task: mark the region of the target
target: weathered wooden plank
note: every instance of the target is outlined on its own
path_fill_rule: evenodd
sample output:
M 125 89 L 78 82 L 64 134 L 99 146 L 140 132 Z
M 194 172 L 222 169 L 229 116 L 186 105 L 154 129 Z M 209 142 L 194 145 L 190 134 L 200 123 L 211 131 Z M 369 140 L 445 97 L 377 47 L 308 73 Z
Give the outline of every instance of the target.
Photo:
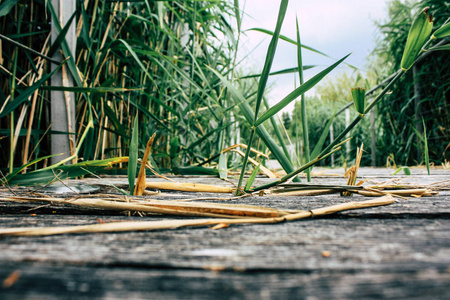
M 353 211 L 343 213 L 342 215 L 353 216 L 378 217 L 402 217 L 414 215 L 425 217 L 441 217 L 450 216 L 450 191 L 443 191 L 437 196 L 417 198 L 411 197 L 407 199 L 398 198 L 394 205 L 363 210 Z M 360 201 L 370 199 L 370 198 L 357 195 L 350 197 L 342 197 L 337 194 L 330 195 L 310 196 L 304 196 L 300 197 L 296 196 L 267 196 L 261 197 L 257 196 L 230 200 L 223 202 L 233 204 L 247 204 L 265 206 L 280 209 L 285 209 L 308 210 L 350 201 Z M 118 215 L 122 214 L 114 211 L 105 211 L 74 206 L 69 204 L 65 205 L 49 205 L 43 202 L 42 204 L 19 203 L 4 201 L 0 201 L 0 214 L 30 214 L 34 213 L 41 214 L 98 214 L 103 215 L 107 214 Z M 156 196 L 147 196 L 144 198 L 167 200 L 174 200 L 196 198 L 231 198 L 231 195 L 220 195 L 208 193 L 199 194 L 195 193 L 165 192 L 164 195 Z M 211 200 L 213 203 L 218 201 Z
M 377 299 L 448 299 L 450 292 L 448 288 L 450 281 L 449 272 L 430 267 L 415 271 L 381 272 L 367 270 L 358 273 L 350 272 L 338 272 L 331 270 L 323 270 L 308 272 L 283 271 L 275 272 L 217 272 L 201 270 L 171 269 L 156 269 L 117 267 L 110 268 L 100 267 L 48 265 L 40 263 L 25 263 L 19 266 L 11 264 L 3 265 L 0 271 L 0 277 L 4 278 L 16 270 L 20 270 L 21 275 L 14 285 L 9 288 L 0 289 L 1 299 L 87 299 L 239 299 Z
M 369 298 L 446 299 L 450 298 L 450 201 L 450 192 L 446 191 L 435 197 L 402 199 L 390 206 L 346 212 L 324 218 L 272 225 L 245 225 L 213 230 L 206 228 L 187 228 L 165 231 L 35 237 L 0 237 L 0 280 L 4 280 L 16 269 L 22 274 L 10 288 L 0 287 L 0 299 L 33 298 L 58 299 L 69 296 L 75 298 L 228 299 L 232 298 L 253 299 L 317 298 L 322 299 L 340 298 L 353 299 Z M 0 227 L 82 225 L 101 221 L 142 220 L 138 217 L 129 217 L 105 211 L 90 210 L 82 211 L 69 206 L 49 206 L 31 211 L 26 210 L 36 206 L 28 204 L 0 202 Z M 253 197 L 227 201 L 227 203 L 242 203 L 266 206 L 282 209 L 312 209 L 348 201 L 367 199 L 359 196 L 345 198 L 334 194 L 311 197 Z M 195 198 L 200 195 L 177 192 L 150 198 L 169 199 Z M 425 176 L 421 183 L 438 181 L 449 177 Z M 211 178 L 213 184 L 228 184 Z M 184 182 L 193 182 L 193 178 L 183 178 Z M 165 217 L 151 217 L 156 220 L 169 219 Z M 330 183 L 331 178 L 325 178 L 323 183 Z M 211 193 L 202 196 L 217 196 Z
M 164 265 L 174 267 L 202 268 L 215 264 L 225 268 L 303 270 L 330 269 L 382 269 L 386 270 L 409 269 L 430 265 L 444 267 L 450 265 L 450 222 L 449 218 L 437 219 L 391 219 L 328 218 L 315 220 L 269 225 L 233 226 L 219 230 L 192 228 L 166 231 L 36 237 L 3 237 L 0 241 L 1 256 L 0 261 L 43 261 L 63 263 L 88 263 L 104 265 L 110 264 L 156 266 Z M 74 217 L 69 221 L 67 217 L 53 216 L 43 216 L 32 219 L 28 218 L 21 223 L 30 226 L 43 225 L 87 224 L 96 222 L 96 216 L 87 216 L 81 219 Z M 102 217 L 102 221 L 123 220 L 123 217 Z M 322 251 L 332 252 L 330 257 L 322 257 Z M 2 216 L 1 223 L 8 222 L 8 218 Z

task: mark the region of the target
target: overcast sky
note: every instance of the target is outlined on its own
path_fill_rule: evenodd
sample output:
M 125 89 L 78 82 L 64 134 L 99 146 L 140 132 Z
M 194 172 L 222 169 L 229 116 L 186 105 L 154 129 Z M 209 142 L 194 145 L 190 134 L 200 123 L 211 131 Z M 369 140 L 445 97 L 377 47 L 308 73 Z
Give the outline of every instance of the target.
M 298 16 L 301 39 L 303 44 L 307 45 L 338 59 L 353 51 L 354 53 L 347 58 L 346 62 L 364 70 L 367 56 L 368 57 L 375 46 L 375 39 L 378 31 L 373 22 L 385 20 L 387 16 L 386 0 L 290 0 L 282 29 L 281 34 L 296 40 L 296 15 Z M 245 13 L 242 23 L 242 30 L 258 27 L 271 30 L 275 29 L 280 2 L 276 0 L 241 0 L 240 4 Z M 266 51 L 270 42 L 270 36 L 258 32 L 248 31 L 241 38 L 239 57 L 243 57 L 259 45 L 246 60 L 246 65 L 254 66 L 255 71 L 261 71 L 264 64 Z M 293 67 L 296 67 L 296 46 L 280 40 L 277 49 L 272 71 Z M 270 78 L 269 83 L 273 84 L 269 97 L 271 104 L 276 103 L 294 89 L 294 75 L 283 75 Z M 303 65 L 319 65 L 323 68 L 314 68 L 305 72 L 306 79 L 310 78 L 322 69 L 335 61 L 303 49 Z M 345 66 L 337 68 L 330 76 L 343 71 Z M 289 110 L 293 110 L 292 104 Z

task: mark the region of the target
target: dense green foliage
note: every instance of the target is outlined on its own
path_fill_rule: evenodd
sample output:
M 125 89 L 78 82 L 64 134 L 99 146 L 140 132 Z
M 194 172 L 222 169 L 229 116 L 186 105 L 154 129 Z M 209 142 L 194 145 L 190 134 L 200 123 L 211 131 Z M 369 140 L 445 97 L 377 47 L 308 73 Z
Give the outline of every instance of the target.
M 87 130 L 86 143 L 82 143 L 79 155 L 83 160 L 102 159 L 127 155 L 134 115 L 140 119 L 139 144 L 142 148 L 150 136 L 156 131 L 157 137 L 154 147 L 154 158 L 158 166 L 169 168 L 201 161 L 220 151 L 226 135 L 233 134 L 234 121 L 229 116 L 233 108 L 211 68 L 217 70 L 225 76 L 231 75 L 234 69 L 237 43 L 230 20 L 236 22 L 234 5 L 228 2 L 218 1 L 205 2 L 199 1 L 135 1 L 131 2 L 113 1 L 77 1 L 76 17 L 72 20 L 77 23 L 77 35 L 76 68 L 69 66 L 69 70 L 76 81 L 76 102 L 77 144 L 84 130 L 92 123 L 94 128 Z M 19 43 L 24 47 L 15 47 L 7 41 L 2 41 L 2 68 L 0 72 L 1 91 L 0 98 L 1 116 L 0 165 L 3 169 L 11 162 L 17 167 L 35 158 L 49 154 L 49 140 L 52 135 L 49 112 L 49 88 L 35 90 L 34 97 L 24 98 L 22 103 L 17 103 L 18 96 L 38 82 L 39 74 L 48 74 L 49 62 L 35 55 L 30 49 L 46 55 L 51 46 L 48 40 L 50 32 L 49 22 L 51 17 L 48 6 L 51 1 L 20 1 L 7 13 L 0 17 L 1 34 Z M 15 152 L 10 158 L 10 150 Z M 64 57 L 71 56 L 64 52 Z
M 413 68 L 406 73 L 377 107 L 374 125 L 375 148 L 375 162 L 371 158 L 371 130 L 369 117 L 364 118 L 360 124 L 351 131 L 353 138 L 347 146 L 353 154 L 363 141 L 367 153 L 362 160 L 362 165 L 371 165 L 384 166 L 388 159 L 402 165 L 410 165 L 423 164 L 425 161 L 423 140 L 417 136 L 423 134 L 422 117 L 425 121 L 428 145 L 432 162 L 438 164 L 450 159 L 449 139 L 450 135 L 450 105 L 449 101 L 450 91 L 450 57 L 448 51 L 433 51 L 416 66 L 417 80 L 414 79 Z M 408 32 L 415 14 L 426 6 L 431 6 L 430 12 L 434 15 L 434 30 L 440 27 L 450 15 L 448 4 L 443 1 L 396 1 L 389 2 L 389 12 L 388 21 L 379 25 L 382 35 L 372 57 L 368 57 L 369 67 L 364 80 L 359 73 L 352 74 L 342 73 L 331 80 L 326 80 L 317 87 L 316 96 L 307 98 L 310 142 L 313 146 L 318 140 L 327 120 L 333 113 L 352 101 L 350 92 L 352 88 L 359 86 L 371 88 L 399 69 Z M 300 103 L 296 103 L 295 109 L 289 122 L 292 139 L 298 143 L 302 132 Z M 335 117 L 333 124 L 334 136 L 345 128 L 345 118 L 343 113 Z M 344 152 L 335 155 L 337 165 L 353 158 Z M 419 88 L 420 98 L 416 100 L 414 88 Z M 350 107 L 351 119 L 356 115 L 354 107 Z M 320 164 L 330 165 L 331 157 Z M 301 153 L 301 147 L 297 147 L 297 153 Z M 330 134 L 325 145 L 330 142 Z
M 334 139 L 326 138 L 327 122 L 338 108 L 351 101 L 351 89 L 356 87 L 369 88 L 399 69 L 404 47 L 412 19 L 410 12 L 429 4 L 436 20 L 435 28 L 439 27 L 449 15 L 446 2 L 428 0 L 415 5 L 396 1 L 390 3 L 389 22 L 380 26 L 384 34 L 376 61 L 381 67 L 370 71 L 365 80 L 359 75 L 355 78 L 343 74 L 333 83 L 327 82 L 317 89 L 317 97 L 303 97 L 305 106 L 296 104 L 291 122 L 286 114 L 281 123 L 275 118 L 276 114 L 319 83 L 348 56 L 343 57 L 302 84 L 270 108 L 265 100 L 266 86 L 279 37 L 297 46 L 299 67 L 289 69 L 302 75 L 301 48 L 316 51 L 301 44 L 299 34 L 296 41 L 279 35 L 288 3 L 281 0 L 275 31 L 265 30 L 272 37 L 263 70 L 256 78 L 239 74 L 236 59 L 240 33 L 240 12 L 237 8 L 239 1 L 78 1 L 76 12 L 71 20 L 77 27 L 77 49 L 74 55 L 70 53 L 64 41 L 65 29 L 60 30 L 60 37 L 51 46 L 49 22 L 55 14 L 50 1 L 41 0 L 27 1 L 9 0 L 0 4 L 0 16 L 2 49 L 0 59 L 0 166 L 5 173 L 21 166 L 40 168 L 47 166 L 46 158 L 50 154 L 49 141 L 54 134 L 62 134 L 52 130 L 49 112 L 49 90 L 71 91 L 76 93 L 76 148 L 79 161 L 105 160 L 130 155 L 135 166 L 149 137 L 156 133 L 151 160 L 154 167 L 181 173 L 200 172 L 218 173 L 217 169 L 201 169 L 205 161 L 217 162 L 220 155 L 223 169 L 240 165 L 241 161 L 229 160 L 220 152 L 230 145 L 241 142 L 270 153 L 277 159 L 289 175 L 278 182 L 286 180 L 324 159 L 321 163 L 329 164 L 333 152 L 337 165 L 351 159 L 345 152 L 335 153 L 340 143 L 349 135 L 352 139 L 348 146 L 351 154 L 364 141 L 367 150 L 370 143 L 369 108 L 361 106 L 359 115 L 352 106 L 350 117 L 345 120 L 344 114 L 337 115 L 333 122 Z M 416 152 L 424 147 L 422 132 L 426 132 L 432 162 L 440 163 L 446 156 L 450 126 L 448 101 L 450 81 L 448 51 L 435 51 L 405 74 L 399 73 L 375 98 L 377 103 L 388 90 L 393 92 L 377 105 L 376 131 L 377 165 L 383 164 L 388 156 L 401 164 L 421 163 L 425 155 Z M 75 87 L 54 86 L 48 81 L 51 77 L 49 55 L 60 50 L 65 61 L 58 66 L 74 78 Z M 283 123 L 296 147 L 292 156 L 285 145 L 289 140 L 283 133 Z M 367 155 L 363 157 L 363 165 L 373 163 Z M 305 141 L 309 142 L 310 149 L 305 156 Z M 241 174 L 240 187 L 245 173 L 245 166 Z M 247 149 L 244 167 L 251 151 Z M 423 117 L 426 131 L 421 127 Z
M 378 139 L 377 150 L 380 157 L 392 156 L 396 163 L 404 165 L 414 165 L 424 163 L 424 145 L 416 134 L 423 134 L 422 117 L 425 122 L 429 149 L 430 160 L 438 165 L 446 159 L 450 159 L 450 151 L 449 147 L 450 133 L 450 57 L 449 51 L 433 51 L 424 60 L 420 62 L 403 76 L 392 91 L 378 106 L 378 117 L 381 121 L 382 139 Z M 379 58 L 377 65 L 385 66 L 384 70 L 380 70 L 382 75 L 388 75 L 394 71 L 399 69 L 403 50 L 414 13 L 429 5 L 434 21 L 434 30 L 440 27 L 450 16 L 449 2 L 439 0 L 409 1 L 400 1 L 396 0 L 389 3 L 389 14 L 387 20 L 379 25 L 383 35 L 377 50 Z

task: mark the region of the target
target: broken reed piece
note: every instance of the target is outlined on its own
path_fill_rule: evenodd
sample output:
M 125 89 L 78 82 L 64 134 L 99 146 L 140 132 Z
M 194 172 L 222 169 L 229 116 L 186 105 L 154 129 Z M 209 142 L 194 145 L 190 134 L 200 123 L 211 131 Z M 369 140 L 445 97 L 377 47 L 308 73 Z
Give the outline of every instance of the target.
M 345 186 L 348 193 L 357 193 L 363 196 L 374 197 L 382 196 L 390 194 L 391 195 L 401 197 L 406 197 L 410 196 L 415 197 L 424 197 L 435 196 L 439 192 L 424 188 L 420 189 L 403 189 L 388 190 L 369 188 L 370 187 L 355 186 L 353 190 L 350 186 Z M 292 190 L 286 189 L 286 192 L 282 189 L 272 192 L 266 195 L 267 196 L 312 196 L 337 193 L 343 193 L 342 189 L 337 186 L 335 188 L 321 189 L 310 189 Z
M 269 178 L 278 178 L 278 176 L 276 175 L 271 171 L 267 168 L 262 165 L 260 165 L 260 171 L 264 174 Z M 248 157 L 248 161 L 254 165 L 255 167 L 259 165 L 259 164 L 257 161 L 250 157 Z M 245 153 L 237 149 L 234 149 L 230 151 L 232 151 L 239 154 L 240 156 L 245 157 Z
M 38 236 L 62 234 L 96 233 L 109 232 L 124 232 L 133 231 L 154 230 L 175 229 L 183 227 L 189 227 L 212 226 L 220 224 L 270 224 L 279 223 L 287 221 L 294 221 L 302 219 L 327 215 L 343 211 L 356 209 L 373 207 L 392 204 L 396 201 L 392 196 L 388 195 L 379 198 L 366 201 L 345 203 L 286 215 L 285 216 L 272 218 L 226 219 L 221 218 L 215 219 L 179 220 L 149 221 L 118 222 L 88 225 L 75 226 L 43 227 L 39 228 L 33 227 L 0 229 L 0 236 Z
M 312 190 L 308 190 L 288 191 L 281 191 L 274 193 L 272 192 L 264 196 L 312 196 L 330 194 L 340 192 L 340 190 L 330 189 L 310 189 Z
M 345 177 L 348 177 L 348 180 L 347 185 L 355 185 L 357 176 L 357 174 L 360 164 L 362 156 L 363 150 L 363 144 L 362 142 L 361 147 L 362 148 L 357 148 L 357 153 L 355 165 L 350 168 L 345 174 Z M 352 192 L 346 191 L 342 192 L 342 196 L 352 196 L 353 194 Z
M 362 189 L 364 188 L 361 186 L 341 185 L 319 184 L 314 184 L 290 183 L 288 184 L 282 184 L 278 185 L 278 188 L 274 189 L 268 191 L 268 196 L 311 196 L 336 193 L 341 193 L 347 191 L 352 191 Z
M 397 182 L 400 180 L 396 179 L 394 183 L 392 180 L 385 182 L 379 183 L 375 185 L 371 185 L 367 187 L 369 188 L 376 189 L 384 190 L 382 189 L 396 189 L 394 190 L 403 189 L 426 189 L 436 191 L 450 190 L 450 180 L 446 180 L 432 183 L 430 184 L 425 184 L 409 183 Z
M 194 192 L 199 192 L 222 193 L 232 193 L 235 189 L 232 187 L 220 186 L 204 184 L 192 183 L 187 183 L 165 182 L 146 182 L 146 188 L 153 189 L 175 190 L 179 191 Z
M 362 190 L 354 191 L 354 192 L 364 196 L 380 196 L 384 195 L 389 194 L 396 196 L 401 196 L 405 197 L 409 196 L 418 197 L 425 197 L 437 195 L 438 193 L 437 191 L 433 191 L 429 189 L 406 189 L 402 190 L 398 189 L 394 190 L 379 190 L 367 188 Z
M 358 202 L 351 202 L 334 205 L 303 212 L 288 215 L 283 217 L 288 221 L 297 220 L 310 217 L 314 217 L 332 214 L 343 211 L 350 210 L 365 208 L 387 205 L 394 203 L 395 199 L 390 194 L 385 196 L 374 199 Z
M 81 207 L 99 209 L 122 211 L 134 211 L 157 214 L 172 215 L 192 217 L 238 218 L 265 218 L 278 217 L 297 212 L 292 210 L 280 210 L 272 208 L 250 205 L 200 202 L 188 202 L 160 200 L 145 200 L 129 197 L 125 198 L 110 198 L 105 199 L 90 197 L 76 198 L 70 199 L 46 197 L 48 198 L 20 197 L 14 197 L 0 198 L 2 201 L 27 202 L 49 202 L 53 204 L 69 204 Z
M 149 139 L 146 145 L 146 147 L 144 155 L 140 169 L 137 179 L 133 195 L 137 195 L 139 196 L 143 195 L 146 187 L 146 173 L 145 171 L 148 160 L 154 139 L 155 139 L 156 133 L 154 133 Z

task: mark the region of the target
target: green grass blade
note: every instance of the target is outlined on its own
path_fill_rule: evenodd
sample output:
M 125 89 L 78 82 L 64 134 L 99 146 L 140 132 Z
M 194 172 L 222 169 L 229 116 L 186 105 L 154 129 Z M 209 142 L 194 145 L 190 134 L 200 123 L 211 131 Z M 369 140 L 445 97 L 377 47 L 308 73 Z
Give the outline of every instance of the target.
M 308 134 L 308 124 L 306 110 L 306 99 L 304 93 L 301 96 L 301 117 L 303 133 L 304 152 L 306 161 L 310 161 L 309 135 Z M 302 54 L 300 34 L 299 26 L 298 22 L 298 18 L 296 18 L 296 22 L 297 44 L 297 58 L 299 73 L 300 86 L 304 85 L 304 78 L 303 69 Z M 307 177 L 307 181 L 310 182 L 311 180 L 311 167 L 305 170 Z
M 45 86 L 41 88 L 44 90 L 65 91 L 83 93 L 109 93 L 120 92 L 118 93 L 133 91 L 140 91 L 144 88 L 129 88 L 107 87 L 80 87 L 60 86 Z
M 273 61 L 275 55 L 276 49 L 278 42 L 282 24 L 283 23 L 288 4 L 288 0 L 282 0 L 281 2 L 275 30 L 267 52 L 265 63 L 263 69 L 259 83 L 257 93 L 255 112 L 255 122 L 258 115 L 260 106 L 262 101 L 262 99 L 266 86 L 270 71 Z
M 293 67 L 295 68 L 289 68 L 269 73 L 269 76 L 286 74 L 295 73 L 299 71 L 298 67 Z M 259 74 L 248 75 L 246 76 L 240 77 L 240 79 L 244 79 L 255 78 L 261 77 L 262 74 L 261 73 Z M 303 65 L 303 70 L 307 70 L 318 66 L 316 65 L 305 65 L 304 67 Z
M 446 44 L 448 45 L 437 46 L 430 49 L 428 50 L 433 51 L 446 51 L 450 50 L 450 44 Z
M 61 43 L 61 47 L 63 51 L 64 55 L 67 60 L 67 65 L 75 81 L 77 86 L 83 86 L 82 81 L 75 62 L 75 56 L 74 58 L 75 53 L 71 53 L 71 51 L 68 45 L 66 40 L 64 39 Z M 52 23 L 55 24 L 58 34 L 60 34 L 62 30 L 59 20 L 58 16 L 55 11 L 53 5 L 51 1 L 46 1 L 47 6 L 51 14 L 52 18 Z
M 23 49 L 27 51 L 25 54 L 28 55 L 28 51 L 47 60 L 55 64 L 59 65 L 61 63 L 58 61 L 54 60 L 50 57 L 39 52 L 16 41 L 10 38 L 10 37 L 15 36 L 18 38 L 31 36 L 35 34 L 40 34 L 43 32 L 35 32 L 37 33 L 33 33 L 26 35 L 21 34 L 19 35 L 11 35 L 8 37 L 1 34 L 0 35 L 0 39 L 3 40 L 7 41 L 10 43 L 14 44 L 14 45 Z M 39 72 L 35 69 L 34 63 L 31 63 L 32 66 L 35 70 L 35 72 Z M 32 59 L 30 59 L 30 62 L 32 62 Z
M 43 184 L 47 184 L 56 180 L 62 180 L 68 178 L 72 178 L 89 174 L 86 169 L 92 172 L 97 172 L 109 168 L 113 165 L 124 161 L 124 158 L 118 157 L 119 158 L 114 158 L 102 160 L 87 161 L 70 165 L 61 165 L 55 164 L 43 169 L 38 170 L 23 174 L 18 174 L 11 178 L 9 182 L 10 185 L 22 185 L 27 186 Z
M 292 161 L 286 145 L 285 141 L 282 136 L 279 126 L 283 126 L 284 125 L 278 123 L 276 118 L 275 117 L 271 117 L 273 118 L 270 118 L 270 122 L 277 138 L 280 145 L 286 157 L 289 161 L 292 166 Z M 267 98 L 264 98 L 264 103 L 267 110 L 269 108 L 269 104 Z
M 318 54 L 322 55 L 326 57 L 331 58 L 331 57 L 324 53 L 320 51 L 306 45 L 301 45 L 301 47 L 308 50 Z M 273 36 L 274 32 L 266 29 L 260 28 L 252 28 L 247 30 L 248 31 L 255 31 L 267 34 Z M 280 35 L 280 39 L 295 45 L 297 45 L 297 42 L 294 40 L 287 37 L 283 35 Z
M 130 194 L 133 194 L 134 190 L 135 181 L 136 175 L 138 155 L 138 130 L 139 124 L 138 119 L 138 115 L 136 115 L 134 122 L 132 133 L 132 136 L 130 144 L 129 152 L 128 173 L 128 179 L 130 190 Z
M 311 157 L 315 158 L 316 157 L 319 155 L 322 149 L 327 136 L 329 132 L 335 116 L 335 113 L 333 113 L 333 114 L 325 126 L 324 131 L 323 129 L 320 137 L 312 152 L 311 153 Z
M 404 174 L 409 176 L 410 175 L 411 175 L 410 169 L 408 167 L 404 166 L 405 167 L 400 167 L 391 175 L 395 175 L 397 174 L 401 171 L 403 170 Z
M 61 154 L 55 154 L 57 155 L 52 155 L 41 157 L 29 162 L 21 167 L 16 169 L 13 173 L 8 174 L 5 179 L 6 182 L 8 182 L 12 179 L 18 174 L 25 169 L 45 159 L 60 155 Z
M 280 184 L 285 182 L 289 179 L 293 177 L 303 171 L 311 167 L 316 164 L 320 161 L 331 155 L 337 151 L 340 150 L 340 147 L 335 147 L 329 152 L 321 156 L 319 156 L 302 166 L 296 170 L 290 173 L 289 173 L 280 179 L 264 185 L 260 186 L 256 188 L 252 189 L 252 191 L 257 191 L 269 188 Z
M 131 98 L 126 100 L 137 108 L 137 109 L 148 117 L 152 118 L 154 120 L 159 124 L 165 128 L 170 131 L 171 129 L 165 124 L 154 114 L 147 109 L 147 108 L 140 104 L 134 99 Z
M 0 17 L 6 16 L 17 3 L 20 0 L 5 0 L 0 6 Z
M 260 168 L 261 164 L 260 162 L 254 169 L 251 175 L 247 181 L 245 188 L 245 190 L 246 192 L 250 190 L 254 181 L 255 180 Z
M 241 19 L 239 7 L 239 0 L 234 0 L 234 9 L 235 15 L 238 31 L 239 33 L 241 30 Z
M 193 150 L 196 146 L 200 144 L 211 136 L 215 133 L 220 132 L 225 129 L 232 124 L 233 124 L 237 121 L 233 121 L 225 124 L 210 131 L 204 135 L 199 139 L 193 143 L 188 146 L 186 150 L 188 151 Z
M 139 58 L 134 50 L 126 41 L 122 39 L 118 39 L 117 41 L 123 44 L 128 51 L 129 51 L 131 55 L 144 73 L 150 78 L 152 77 L 149 73 L 147 69 Z
M 312 88 L 326 76 L 330 72 L 351 54 L 348 54 L 321 72 L 317 74 L 312 78 L 296 89 L 275 105 L 268 110 L 255 122 L 254 126 L 258 126 L 269 118 L 276 114 L 294 100 Z
M 264 126 L 259 126 L 255 129 L 257 134 L 268 148 L 286 172 L 290 173 L 294 171 L 294 169 L 290 161 L 283 152 L 280 148 L 278 144 L 274 141 Z M 224 77 L 218 72 L 214 69 L 210 68 L 227 88 L 231 94 L 234 100 L 236 105 L 238 105 L 243 115 L 249 124 L 250 126 L 254 119 L 255 114 L 252 108 L 241 93 Z M 293 180 L 299 181 L 298 176 Z
M 65 39 L 67 33 L 72 23 L 72 22 L 76 16 L 76 12 L 74 12 L 67 22 L 63 29 L 61 31 L 56 39 L 50 48 L 50 49 L 47 55 L 50 57 L 52 57 L 56 52 L 61 45 L 61 44 Z
M 422 118 L 424 134 L 423 138 L 424 144 L 424 150 L 425 162 L 427 170 L 428 175 L 430 175 L 430 162 L 429 158 L 428 141 L 426 127 L 425 123 L 423 118 Z
M 58 71 L 65 62 L 65 61 L 59 65 L 55 70 L 48 74 L 44 75 L 41 79 L 37 81 L 22 92 L 19 96 L 15 97 L 13 101 L 7 104 L 0 112 L 0 118 L 1 118 L 7 115 L 15 109 L 21 104 L 28 101 L 28 98 L 38 89 L 57 71 Z

